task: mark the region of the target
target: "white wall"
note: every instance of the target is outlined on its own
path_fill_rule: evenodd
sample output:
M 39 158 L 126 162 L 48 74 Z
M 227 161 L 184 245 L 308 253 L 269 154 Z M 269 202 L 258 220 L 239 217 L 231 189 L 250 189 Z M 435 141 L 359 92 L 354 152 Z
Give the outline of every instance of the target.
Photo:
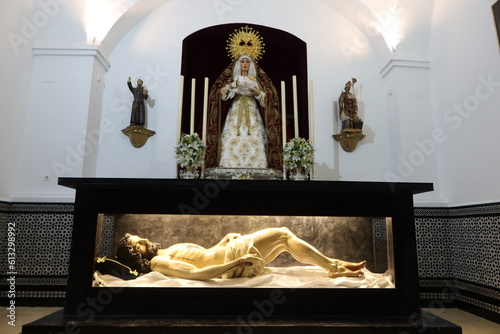
M 237 6 L 221 15 L 210 2 L 198 1 L 196 5 L 200 14 L 193 13 L 193 3 L 177 1 L 164 6 L 145 19 L 124 37 L 110 56 L 112 66 L 107 75 L 103 111 L 103 118 L 110 120 L 114 128 L 114 132 L 106 134 L 100 147 L 97 176 L 146 177 L 175 177 L 175 162 L 174 155 L 178 94 L 182 41 L 185 36 L 205 27 L 224 23 L 243 22 L 266 25 L 291 32 L 308 43 L 309 78 L 314 80 L 315 112 L 317 129 L 315 141 L 317 149 L 317 179 L 366 180 L 384 180 L 383 171 L 387 170 L 388 154 L 386 145 L 387 121 L 379 115 L 386 107 L 379 72 L 379 55 L 367 48 L 347 58 L 340 45 L 353 40 L 362 33 L 351 23 L 330 7 L 318 2 L 313 6 L 308 2 L 300 1 L 274 2 L 266 4 L 267 11 L 260 10 L 266 1 L 254 1 L 254 6 Z M 345 84 L 353 76 L 359 80 L 358 90 L 362 117 L 366 119 L 368 137 L 362 142 L 355 154 L 347 153 L 339 149 L 331 134 L 337 133 L 334 105 Z M 126 79 L 130 74 L 133 78 L 144 77 L 155 105 L 149 108 L 148 128 L 157 132 L 142 149 L 137 149 L 128 144 L 128 138 L 118 131 L 128 126 L 130 111 L 131 95 L 126 86 Z M 366 169 L 362 161 L 370 161 L 371 168 Z M 274 12 L 287 12 L 277 17 Z M 307 20 L 301 20 L 305 12 Z M 184 20 L 191 15 L 193 20 Z
M 57 186 L 57 177 L 64 174 L 70 176 L 82 176 L 85 158 L 88 153 L 87 126 L 91 85 L 93 79 L 94 49 L 40 49 L 36 48 L 31 83 L 31 89 L 24 127 L 24 134 L 20 149 L 20 163 L 17 169 L 18 178 L 16 184 L 16 190 L 12 196 L 15 201 L 20 200 L 38 201 L 42 199 L 50 201 L 58 201 L 65 200 L 73 195 L 71 190 Z
M 210 1 L 124 1 L 132 7 L 117 23 L 103 43 L 103 55 L 87 45 L 82 16 L 85 0 L 54 0 L 59 6 L 33 37 L 15 53 L 9 45 L 0 52 L 14 65 L 6 69 L 7 75 L 16 78 L 3 113 L 9 124 L 1 123 L 0 153 L 2 157 L 0 200 L 37 201 L 72 200 L 73 192 L 56 185 L 58 176 L 147 177 L 175 177 L 174 153 L 182 39 L 194 31 L 213 25 L 242 22 L 269 26 L 288 31 L 307 42 L 309 78 L 314 80 L 315 127 L 317 155 L 316 178 L 330 180 L 384 181 L 388 180 L 433 182 L 437 191 L 417 196 L 416 205 L 442 206 L 499 201 L 495 176 L 499 160 L 494 153 L 498 116 L 494 107 L 498 105 L 498 87 L 494 85 L 488 97 L 481 99 L 477 110 L 459 124 L 445 111 L 455 104 L 469 102 L 482 80 L 499 81 L 498 52 L 490 7 L 494 0 L 472 4 L 464 0 L 454 2 L 452 9 L 445 0 L 427 1 L 403 0 L 396 8 L 393 1 L 298 0 Z M 365 138 L 354 153 L 345 153 L 331 137 L 338 129 L 334 105 L 345 84 L 352 76 L 358 79 L 357 90 L 361 116 L 365 121 Z M 157 132 L 143 148 L 135 149 L 121 132 L 129 123 L 131 96 L 125 82 L 129 76 L 145 78 L 153 104 L 148 110 L 148 128 Z M 0 20 L 2 31 L 20 31 L 23 22 L 19 18 L 33 19 L 34 13 L 47 10 L 26 0 L 8 8 L 10 20 Z M 385 32 L 397 23 L 401 38 L 395 55 L 391 55 L 382 38 L 369 30 L 375 21 Z M 57 54 L 31 56 L 33 40 L 37 51 L 47 45 Z M 411 173 L 401 173 L 401 163 L 404 159 L 415 162 Z M 148 6 L 158 8 L 148 15 Z M 59 163 L 69 168 L 53 168 Z M 429 139 L 435 141 L 431 151 Z
M 452 6 L 446 0 L 438 0 L 435 7 L 432 25 L 433 34 L 430 43 L 432 67 L 430 84 L 436 127 L 444 130 L 447 138 L 438 148 L 440 175 L 446 198 L 454 205 L 462 205 L 500 201 L 500 156 L 499 152 L 500 134 L 498 127 L 500 123 L 500 56 L 498 42 L 491 9 L 494 0 L 473 2 L 464 0 L 454 1 Z
M 2 59 L 1 72 L 2 82 L 0 92 L 2 103 L 0 113 L 2 120 L 0 127 L 0 200 L 8 201 L 15 190 L 15 179 L 17 172 L 20 150 L 19 146 L 24 134 L 23 127 L 28 100 L 32 66 L 32 49 L 34 32 L 30 32 L 27 28 L 23 29 L 23 25 L 33 17 L 33 2 L 29 0 L 21 0 L 11 3 L 4 1 L 0 3 L 0 29 L 4 38 L 0 39 L 0 59 Z

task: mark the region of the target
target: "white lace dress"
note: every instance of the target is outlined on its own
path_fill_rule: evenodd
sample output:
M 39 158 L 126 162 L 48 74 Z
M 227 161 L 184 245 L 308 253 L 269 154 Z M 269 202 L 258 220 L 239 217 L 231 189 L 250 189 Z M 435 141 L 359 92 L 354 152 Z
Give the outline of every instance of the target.
M 234 99 L 227 116 L 221 135 L 221 155 L 219 166 L 226 168 L 267 168 L 267 162 L 265 148 L 266 138 L 265 129 L 257 104 L 265 106 L 265 93 L 261 91 L 258 96 L 254 96 L 249 88 L 259 89 L 257 81 L 251 77 L 245 76 L 239 76 L 230 84 L 225 86 L 222 90 L 222 100 Z M 238 81 L 238 87 L 235 86 Z

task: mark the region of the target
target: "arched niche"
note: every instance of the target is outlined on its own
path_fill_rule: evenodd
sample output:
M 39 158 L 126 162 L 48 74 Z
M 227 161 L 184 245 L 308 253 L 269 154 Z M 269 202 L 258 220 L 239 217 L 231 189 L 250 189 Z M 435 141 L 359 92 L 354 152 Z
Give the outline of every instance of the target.
M 208 77 L 210 87 L 223 71 L 232 61 L 228 55 L 226 48 L 229 35 L 239 28 L 248 26 L 259 32 L 265 44 L 265 52 L 258 63 L 271 79 L 279 94 L 281 95 L 281 81 L 285 81 L 286 91 L 286 101 L 287 139 L 293 138 L 294 121 L 293 112 L 292 78 L 294 74 L 297 78 L 299 136 L 307 139 L 309 135 L 308 116 L 308 86 L 307 63 L 307 50 L 306 43 L 288 32 L 264 26 L 245 23 L 234 23 L 208 27 L 195 32 L 183 39 L 181 73 L 184 77 L 182 118 L 181 133 L 190 133 L 191 87 L 191 79 L 196 78 L 195 111 L 195 131 L 202 135 L 204 77 Z

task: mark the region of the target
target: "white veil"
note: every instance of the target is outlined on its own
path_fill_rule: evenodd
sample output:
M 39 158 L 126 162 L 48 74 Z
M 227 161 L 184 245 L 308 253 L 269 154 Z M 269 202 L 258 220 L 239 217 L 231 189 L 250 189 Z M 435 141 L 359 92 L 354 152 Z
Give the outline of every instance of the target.
M 245 58 L 250 60 L 250 67 L 248 72 L 248 76 L 256 78 L 256 69 L 255 64 L 252 58 L 246 55 L 241 55 L 243 56 L 240 56 L 234 66 L 233 73 L 233 78 L 236 78 L 237 76 L 241 76 L 241 70 L 240 63 L 242 59 L 246 59 Z

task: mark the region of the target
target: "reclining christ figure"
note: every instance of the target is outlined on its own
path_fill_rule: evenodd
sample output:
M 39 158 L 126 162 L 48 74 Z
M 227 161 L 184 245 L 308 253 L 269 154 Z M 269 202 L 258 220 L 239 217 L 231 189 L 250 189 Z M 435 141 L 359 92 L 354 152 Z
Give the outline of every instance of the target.
M 156 271 L 165 275 L 179 278 L 197 280 L 208 280 L 214 278 L 254 277 L 263 273 L 265 265 L 275 259 L 281 252 L 287 252 L 300 262 L 319 266 L 325 270 L 331 278 L 346 276 L 351 277 L 361 276 L 366 260 L 358 263 L 347 262 L 327 257 L 308 243 L 294 235 L 288 228 L 267 228 L 248 235 L 241 235 L 237 233 L 229 233 L 216 245 L 207 249 L 201 246 L 190 243 L 176 244 L 165 249 L 160 249 L 160 245 L 135 235 L 126 234 L 120 241 L 117 250 L 117 260 L 141 273 Z

